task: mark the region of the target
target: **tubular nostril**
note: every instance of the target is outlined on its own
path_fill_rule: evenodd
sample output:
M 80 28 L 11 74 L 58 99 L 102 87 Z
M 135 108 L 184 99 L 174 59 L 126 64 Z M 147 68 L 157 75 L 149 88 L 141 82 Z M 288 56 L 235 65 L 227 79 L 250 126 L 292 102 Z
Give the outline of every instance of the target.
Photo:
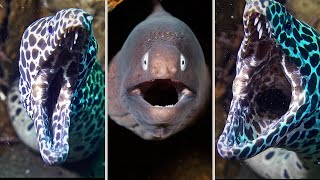
M 85 18 L 89 21 L 92 21 L 93 19 L 94 18 L 90 15 L 89 15 Z
M 174 67 L 172 67 L 171 66 L 170 71 L 171 74 L 175 74 L 177 71 L 178 70 Z

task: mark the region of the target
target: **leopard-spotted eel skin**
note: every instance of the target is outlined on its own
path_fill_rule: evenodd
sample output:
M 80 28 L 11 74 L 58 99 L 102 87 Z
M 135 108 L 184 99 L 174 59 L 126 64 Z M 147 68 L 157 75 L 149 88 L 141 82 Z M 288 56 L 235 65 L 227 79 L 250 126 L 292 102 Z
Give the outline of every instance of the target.
M 320 146 L 320 106 L 319 101 L 320 89 L 319 85 L 320 69 L 319 61 L 320 57 L 320 37 L 318 32 L 307 24 L 295 18 L 278 2 L 271 0 L 247 0 L 243 16 L 244 31 L 245 35 L 238 53 L 235 79 L 233 83 L 233 98 L 225 127 L 217 143 L 217 150 L 222 157 L 231 159 L 244 160 L 261 176 L 267 178 L 319 178 Z
M 25 31 L 22 37 L 20 50 L 19 70 L 20 74 L 19 87 L 14 85 L 8 96 L 9 106 L 14 127 L 22 141 L 36 150 L 39 150 L 45 163 L 53 165 L 81 160 L 86 158 L 94 152 L 99 146 L 100 142 L 104 140 L 105 122 L 105 82 L 104 73 L 96 57 L 97 49 L 97 44 L 93 33 L 92 26 L 93 17 L 88 13 L 80 9 L 70 8 L 72 9 L 64 9 L 58 12 L 53 16 L 42 18 L 32 23 Z M 23 108 L 19 106 L 18 99 L 21 100 Z M 16 92 L 18 87 L 20 95 Z M 25 115 L 25 110 L 28 115 Z

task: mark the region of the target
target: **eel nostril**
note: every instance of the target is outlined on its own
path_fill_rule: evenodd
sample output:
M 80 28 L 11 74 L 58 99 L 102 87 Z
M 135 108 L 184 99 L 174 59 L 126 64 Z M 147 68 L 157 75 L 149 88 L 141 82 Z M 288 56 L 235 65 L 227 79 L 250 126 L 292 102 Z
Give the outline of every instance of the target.
M 93 19 L 94 18 L 90 15 L 86 16 L 86 18 L 88 21 L 92 21 Z

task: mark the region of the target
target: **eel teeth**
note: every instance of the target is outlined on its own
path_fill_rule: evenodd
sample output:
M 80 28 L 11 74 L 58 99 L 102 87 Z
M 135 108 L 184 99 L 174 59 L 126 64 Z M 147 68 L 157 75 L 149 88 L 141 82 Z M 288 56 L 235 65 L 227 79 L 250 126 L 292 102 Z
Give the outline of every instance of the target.
M 74 44 L 76 44 L 76 41 L 78 37 L 78 32 L 76 30 L 75 35 Z
M 262 31 L 263 30 L 259 31 L 259 39 L 261 39 L 262 35 Z
M 259 31 L 260 33 L 261 27 L 261 22 L 259 22 L 257 26 L 257 31 Z
M 256 26 L 259 21 L 259 19 L 260 18 L 256 17 L 254 22 L 254 26 Z

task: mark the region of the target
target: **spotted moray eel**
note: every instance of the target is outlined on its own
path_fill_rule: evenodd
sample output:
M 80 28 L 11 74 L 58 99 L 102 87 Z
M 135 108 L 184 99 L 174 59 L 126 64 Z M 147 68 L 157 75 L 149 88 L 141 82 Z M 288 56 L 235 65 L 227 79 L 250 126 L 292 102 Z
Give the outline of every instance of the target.
M 86 158 L 94 152 L 99 146 L 100 142 L 104 140 L 105 123 L 105 84 L 104 73 L 96 57 L 97 49 L 97 44 L 93 33 L 92 26 L 93 17 L 86 12 L 80 9 L 71 8 L 62 10 L 58 12 L 53 16 L 42 18 L 34 22 L 25 30 L 21 41 L 19 67 L 20 77 L 19 81 L 14 84 L 8 96 L 9 110 L 13 126 L 21 140 L 30 147 L 40 152 L 45 163 L 53 165 L 62 163 L 66 161 L 71 162 L 78 161 Z
M 187 25 L 164 10 L 160 4 L 156 0 L 152 14 L 134 28 L 126 40 L 121 49 L 112 60 L 109 67 L 108 82 L 108 114 L 116 123 L 130 130 L 141 138 L 148 140 L 162 140 L 168 138 L 192 124 L 204 110 L 207 102 L 210 98 L 210 79 L 209 74 L 201 47 L 196 37 L 192 31 Z
M 217 150 L 222 157 L 231 159 L 244 160 L 261 176 L 267 178 L 319 178 L 320 146 L 320 116 L 319 101 L 320 89 L 319 85 L 320 69 L 319 63 L 320 41 L 319 33 L 309 25 L 295 18 L 278 2 L 271 0 L 247 0 L 243 16 L 244 31 L 245 35 L 238 53 L 236 69 L 236 76 L 233 83 L 233 98 L 225 127 L 217 143 Z

